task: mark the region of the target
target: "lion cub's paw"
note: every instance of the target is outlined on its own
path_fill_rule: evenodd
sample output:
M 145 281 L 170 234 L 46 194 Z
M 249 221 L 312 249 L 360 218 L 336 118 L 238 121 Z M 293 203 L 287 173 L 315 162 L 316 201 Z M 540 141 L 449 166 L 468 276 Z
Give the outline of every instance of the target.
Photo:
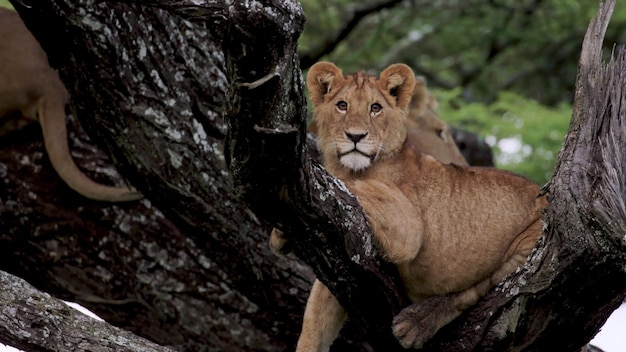
M 416 349 L 421 348 L 426 341 L 434 334 L 434 331 L 427 332 L 428 316 L 418 304 L 414 304 L 404 309 L 395 317 L 394 316 L 392 327 L 394 336 L 398 339 L 399 343 L 405 348 L 412 348 Z
M 291 241 L 285 236 L 283 232 L 275 228 L 273 228 L 270 235 L 269 245 L 272 252 L 279 255 L 284 255 L 289 253 L 293 250 L 293 246 L 291 245 Z
M 438 330 L 459 315 L 460 311 L 455 308 L 454 303 L 454 295 L 443 295 L 430 297 L 419 303 L 413 304 L 403 309 L 399 314 L 394 317 L 392 327 L 394 335 L 404 348 L 412 348 L 417 349 L 422 347 L 424 343 L 433 337 Z

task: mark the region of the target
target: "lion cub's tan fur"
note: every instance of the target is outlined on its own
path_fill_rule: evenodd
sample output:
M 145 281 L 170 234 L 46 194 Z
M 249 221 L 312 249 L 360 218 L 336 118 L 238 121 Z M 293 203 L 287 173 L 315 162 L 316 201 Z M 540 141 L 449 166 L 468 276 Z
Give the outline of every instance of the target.
M 430 94 L 426 87 L 426 83 L 422 80 L 417 80 L 406 123 L 407 131 L 407 143 L 419 153 L 427 154 L 432 156 L 439 161 L 445 164 L 453 163 L 459 165 L 469 165 L 456 145 L 452 136 L 449 130 L 448 124 L 439 118 L 435 111 L 438 104 L 434 96 Z M 284 254 L 290 250 L 288 243 L 288 238 L 279 229 L 272 229 L 269 242 L 270 247 L 273 252 L 279 254 Z M 313 121 L 308 127 L 308 131 L 317 135 L 317 123 Z
M 417 348 L 434 335 L 436 331 L 459 315 L 508 274 L 524 263 L 541 233 L 541 211 L 547 201 L 539 195 L 539 187 L 521 177 L 504 171 L 442 164 L 429 156 L 418 153 L 407 141 L 407 113 L 415 84 L 414 74 L 408 66 L 400 64 L 391 65 L 377 78 L 362 72 L 346 76 L 333 63 L 321 62 L 310 68 L 307 78 L 307 84 L 314 107 L 318 141 L 327 171 L 345 182 L 347 186 L 359 199 L 378 242 L 386 258 L 397 265 L 408 295 L 415 304 L 404 309 L 394 320 L 393 331 L 403 346 Z M 316 279 L 307 305 L 297 351 L 326 351 L 337 335 L 346 313 L 323 284 Z
M 418 152 L 430 155 L 439 161 L 445 164 L 453 163 L 459 165 L 469 165 L 458 148 L 449 130 L 448 124 L 437 116 L 436 110 L 438 104 L 434 96 L 427 90 L 425 80 L 417 79 L 406 121 L 407 131 L 407 142 L 411 146 Z
M 18 110 L 23 117 L 39 121 L 42 128 L 45 147 L 51 162 L 60 177 L 73 189 L 88 198 L 105 201 L 128 201 L 142 198 L 141 194 L 131 188 L 105 186 L 92 181 L 79 170 L 71 157 L 67 142 L 67 134 L 65 122 L 65 105 L 68 99 L 68 94 L 56 71 L 49 66 L 47 56 L 36 40 L 25 26 L 17 13 L 0 7 L 0 69 L 0 118 Z

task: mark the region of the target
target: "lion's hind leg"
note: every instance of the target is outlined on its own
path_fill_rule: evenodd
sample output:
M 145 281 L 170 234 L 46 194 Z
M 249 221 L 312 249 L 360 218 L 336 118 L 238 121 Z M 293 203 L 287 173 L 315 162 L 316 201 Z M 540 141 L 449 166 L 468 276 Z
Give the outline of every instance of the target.
M 542 219 L 540 218 L 536 220 L 521 233 L 517 236 L 509 248 L 506 254 L 502 265 L 492 276 L 492 282 L 496 285 L 508 275 L 516 270 L 524 264 L 535 247 L 538 239 L 542 234 Z
M 404 348 L 421 348 L 426 341 L 433 337 L 438 330 L 459 316 L 464 310 L 473 305 L 490 290 L 497 285 L 508 275 L 512 273 L 525 263 L 529 255 L 535 247 L 537 238 L 541 235 L 541 219 L 538 219 L 516 237 L 506 254 L 500 266 L 490 277 L 463 291 L 444 295 L 430 297 L 418 303 L 413 304 L 401 311 L 394 319 L 392 328 L 394 334 Z
M 464 291 L 444 295 L 432 296 L 418 303 L 413 304 L 405 308 L 394 318 L 392 326 L 393 333 L 404 348 L 421 348 L 426 341 L 433 337 L 438 330 L 449 323 L 460 315 L 468 307 L 476 303 L 480 297 L 484 295 L 492 285 L 489 278 L 472 287 Z

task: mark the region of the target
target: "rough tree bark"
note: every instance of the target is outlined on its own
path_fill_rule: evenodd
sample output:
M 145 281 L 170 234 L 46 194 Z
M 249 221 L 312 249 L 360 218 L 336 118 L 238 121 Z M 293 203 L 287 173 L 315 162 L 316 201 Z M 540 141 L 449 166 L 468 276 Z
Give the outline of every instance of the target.
M 67 351 L 120 352 L 125 351 L 166 352 L 172 350 L 138 337 L 125 330 L 117 328 L 98 320 L 90 318 L 47 294 L 40 292 L 23 280 L 4 272 L 0 271 L 0 284 L 3 288 L 0 292 L 0 302 L 8 302 L 0 305 L 0 333 L 3 337 L 3 342 L 15 346 L 19 346 L 28 351 L 32 350 L 45 351 Z
M 30 4 L 13 3 L 59 70 L 72 96 L 72 105 L 81 124 L 114 161 L 121 173 L 149 199 L 136 204 L 112 205 L 83 200 L 58 181 L 43 155 L 32 128 L 4 141 L 0 154 L 0 214 L 3 226 L 0 231 L 0 269 L 14 273 L 55 296 L 80 303 L 113 324 L 179 350 L 288 350 L 293 347 L 312 274 L 302 262 L 272 255 L 267 248 L 268 224 L 277 225 L 293 234 L 297 254 L 309 263 L 348 309 L 353 319 L 369 329 L 372 346 L 397 349 L 389 332 L 389 320 L 406 302 L 394 281 L 394 270 L 380 261 L 360 207 L 344 188 L 308 157 L 305 149 L 303 89 L 295 49 L 304 18 L 299 5 L 290 1 L 176 1 L 108 2 L 43 0 Z M 573 350 L 586 342 L 625 296 L 624 158 L 610 153 L 625 148 L 624 110 L 625 55 L 622 51 L 602 76 L 613 84 L 594 82 L 600 58 L 581 60 L 579 87 L 586 97 L 577 97 L 577 110 L 550 189 L 547 235 L 527 267 L 506 281 L 490 295 L 435 337 L 428 350 L 490 349 L 513 350 L 544 350 L 558 342 L 559 351 Z M 74 136 L 75 157 L 100 180 L 113 172 L 91 145 Z M 241 196 L 257 214 L 253 215 L 235 194 Z M 601 3 L 601 11 L 608 11 L 614 2 Z M 224 155 L 230 162 L 232 173 L 227 170 Z
M 547 210 L 545 236 L 523 269 L 511 276 L 477 305 L 427 343 L 425 350 L 431 351 L 482 350 L 577 350 L 589 340 L 626 295 L 625 269 L 626 257 L 624 231 L 626 224 L 624 207 L 626 163 L 620 153 L 626 144 L 624 120 L 625 51 L 621 50 L 609 65 L 601 67 L 600 48 L 615 2 L 601 2 L 598 16 L 591 24 L 582 50 L 575 109 L 570 130 L 559 159 L 554 179 L 546 188 L 551 204 Z M 231 170 L 245 200 L 258 215 L 291 232 L 296 246 L 296 253 L 314 268 L 316 274 L 338 298 L 351 314 L 373 325 L 382 321 L 387 326 L 389 317 L 401 303 L 393 301 L 399 291 L 385 284 L 377 286 L 375 280 L 366 284 L 359 275 L 358 287 L 349 280 L 362 273 L 350 267 L 353 262 L 362 265 L 379 277 L 376 265 L 366 264 L 364 259 L 378 260 L 376 252 L 371 250 L 371 237 L 365 228 L 355 229 L 336 224 L 348 245 L 344 246 L 336 239 L 337 233 L 319 232 L 319 223 L 332 222 L 332 216 L 310 211 L 327 200 L 310 196 L 319 189 L 316 166 L 308 162 L 302 136 L 293 125 L 302 119 L 289 122 L 290 112 L 269 114 L 251 108 L 260 104 L 251 92 L 250 85 L 258 92 L 262 90 L 281 91 L 278 87 L 291 84 L 287 56 L 279 64 L 272 62 L 242 80 L 245 84 L 236 86 L 230 96 L 234 106 L 227 114 L 231 120 Z M 386 299 L 371 297 L 369 287 L 393 290 Z M 346 214 L 352 223 L 362 216 L 352 209 Z M 293 210 L 295 214 L 279 212 L 281 202 Z M 380 336 L 390 332 L 374 328 L 382 345 L 387 342 Z M 278 99 L 291 100 L 291 95 L 283 94 Z M 282 158 L 293 156 L 293 161 L 283 163 Z M 373 315 L 371 307 L 384 307 Z M 269 198 L 277 205 L 266 208 Z M 333 189 L 333 196 L 339 198 L 344 196 Z M 272 80 L 258 80 L 270 73 Z M 282 68 L 277 74 L 271 69 L 275 66 Z M 358 242 L 364 251 L 357 254 Z M 241 147 L 242 140 L 252 148 Z M 264 47 L 259 49 L 263 58 L 265 53 Z M 277 154 L 282 150 L 290 154 Z
M 203 345 L 216 350 L 287 350 L 297 336 L 304 303 L 312 278 L 310 269 L 300 263 L 273 255 L 267 247 L 268 231 L 236 196 L 223 159 L 223 142 L 227 126 L 222 116 L 227 88 L 220 34 L 229 12 L 225 1 L 206 19 L 217 34 L 174 13 L 151 6 L 114 2 L 43 1 L 30 4 L 13 3 L 26 23 L 40 41 L 72 95 L 72 105 L 81 124 L 108 154 L 114 157 L 119 170 L 150 199 L 139 203 L 114 205 L 88 201 L 71 192 L 52 172 L 33 128 L 3 142 L 0 214 L 2 221 L 0 240 L 1 268 L 25 279 L 44 291 L 85 306 L 109 322 L 157 342 L 183 350 L 201 350 Z M 83 140 L 72 138 L 74 157 L 97 179 L 105 181 L 113 169 Z

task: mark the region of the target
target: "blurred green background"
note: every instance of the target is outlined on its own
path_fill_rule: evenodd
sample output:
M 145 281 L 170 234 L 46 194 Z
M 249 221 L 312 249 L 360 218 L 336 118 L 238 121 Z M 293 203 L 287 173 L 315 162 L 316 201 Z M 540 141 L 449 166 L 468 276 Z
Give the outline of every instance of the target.
M 597 11 L 598 0 L 469 0 L 389 1 L 301 0 L 308 21 L 299 46 L 303 68 L 320 59 L 334 62 L 347 73 L 363 69 L 377 72 L 394 62 L 403 62 L 412 67 L 417 75 L 425 78 L 439 101 L 439 115 L 451 124 L 478 133 L 494 148 L 497 167 L 515 171 L 542 185 L 551 177 L 556 158 L 569 124 L 580 47 L 588 24 Z M 626 4 L 618 1 L 605 39 L 606 59 L 615 45 L 626 43 Z M 359 22 L 345 38 L 333 46 L 338 33 L 355 22 Z
M 497 167 L 515 171 L 541 184 L 549 180 L 563 139 L 569 124 L 580 47 L 589 21 L 595 14 L 599 2 L 592 0 L 369 0 L 301 0 L 308 21 L 299 44 L 299 52 L 303 69 L 320 60 L 333 61 L 347 73 L 363 69 L 377 72 L 392 63 L 403 62 L 412 67 L 417 75 L 424 77 L 439 101 L 439 115 L 453 126 L 460 127 L 479 134 L 493 147 Z M 605 39 L 606 59 L 616 45 L 626 43 L 626 6 L 618 1 Z M 7 0 L 0 0 L 0 6 L 10 6 Z

